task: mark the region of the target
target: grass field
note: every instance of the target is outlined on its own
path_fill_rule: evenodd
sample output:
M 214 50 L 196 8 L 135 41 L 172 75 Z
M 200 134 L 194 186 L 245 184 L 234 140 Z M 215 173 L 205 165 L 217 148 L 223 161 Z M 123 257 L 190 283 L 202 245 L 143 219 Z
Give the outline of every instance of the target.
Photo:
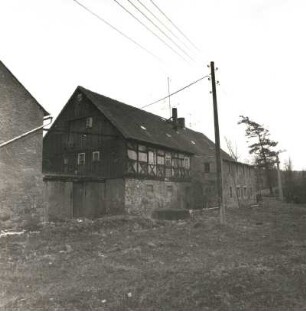
M 266 199 L 263 207 L 235 209 L 227 210 L 227 223 L 223 227 L 219 223 L 217 211 L 207 211 L 196 214 L 193 218 L 186 221 L 156 221 L 134 217 L 120 216 L 106 218 L 93 221 L 72 221 L 46 225 L 34 231 L 28 231 L 20 235 L 2 236 L 0 240 L 1 253 L 0 262 L 0 310 L 121 310 L 142 310 L 146 311 L 161 310 L 299 310 L 306 310 L 306 206 L 281 203 Z

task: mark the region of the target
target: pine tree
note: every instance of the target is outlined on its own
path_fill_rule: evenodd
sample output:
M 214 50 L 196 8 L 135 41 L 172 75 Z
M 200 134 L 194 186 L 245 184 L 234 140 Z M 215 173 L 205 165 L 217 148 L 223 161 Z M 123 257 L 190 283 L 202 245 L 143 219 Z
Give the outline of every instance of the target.
M 246 128 L 245 133 L 247 138 L 254 142 L 249 146 L 249 153 L 255 156 L 255 162 L 256 166 L 260 169 L 264 169 L 265 171 L 268 184 L 271 194 L 273 193 L 272 182 L 272 170 L 277 162 L 279 151 L 274 149 L 279 143 L 271 139 L 270 140 L 270 135 L 269 130 L 266 129 L 261 125 L 256 122 L 249 119 L 249 117 L 244 116 L 240 116 L 240 120 L 237 124 L 245 124 Z

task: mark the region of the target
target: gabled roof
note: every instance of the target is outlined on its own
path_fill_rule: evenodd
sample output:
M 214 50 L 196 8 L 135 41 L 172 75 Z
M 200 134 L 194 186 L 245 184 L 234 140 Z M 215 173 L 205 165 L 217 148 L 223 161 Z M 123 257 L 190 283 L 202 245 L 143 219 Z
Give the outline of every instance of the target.
M 176 130 L 171 122 L 161 117 L 145 111 L 98 94 L 79 86 L 77 89 L 84 94 L 111 123 L 117 128 L 124 138 L 145 142 L 188 153 L 201 155 L 209 153 L 208 150 L 212 153 L 215 148 L 214 143 L 203 134 L 187 128 Z M 225 159 L 232 160 L 232 158 L 222 150 L 222 157 Z
M 20 82 L 11 72 L 3 63 L 0 59 L 0 75 L 6 80 L 12 80 L 24 90 L 27 94 L 37 105 L 43 112 L 44 116 L 46 116 L 50 115 L 38 102 L 32 95 Z

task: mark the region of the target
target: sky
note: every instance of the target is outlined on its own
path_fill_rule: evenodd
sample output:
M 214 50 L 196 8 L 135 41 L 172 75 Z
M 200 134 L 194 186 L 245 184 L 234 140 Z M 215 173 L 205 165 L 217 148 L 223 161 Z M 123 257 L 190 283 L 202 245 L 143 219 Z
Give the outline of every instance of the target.
M 56 118 L 78 85 L 133 106 L 140 108 L 168 95 L 168 80 L 171 93 L 210 73 L 209 62 L 214 61 L 217 68 L 216 77 L 220 84 L 217 88 L 221 146 L 226 151 L 225 136 L 236 148 L 241 162 L 251 162 L 244 126 L 237 124 L 240 115 L 247 116 L 269 129 L 271 138 L 279 142 L 278 148 L 284 151 L 281 156 L 282 166 L 290 156 L 294 170 L 306 169 L 306 146 L 301 135 L 306 132 L 305 112 L 306 94 L 304 90 L 306 66 L 305 24 L 306 4 L 304 0 L 153 0 L 189 40 L 189 41 L 159 12 L 150 0 L 77 0 L 101 18 L 99 19 L 72 0 L 0 0 L 0 59 L 48 112 Z M 170 107 L 177 107 L 179 117 L 185 117 L 187 126 L 206 135 L 214 141 L 214 130 L 211 87 L 211 82 L 206 78 L 181 92 L 167 99 L 143 109 L 166 118 L 170 118 Z M 145 5 L 171 30 L 172 34 L 155 20 L 167 37 L 139 13 L 131 3 L 137 6 L 153 20 L 154 18 L 141 4 Z M 142 24 L 126 12 L 119 3 L 135 15 Z M 117 32 L 109 24 L 128 36 L 133 42 Z M 156 35 L 146 29 L 151 29 Z M 100 19 L 107 21 L 108 25 Z

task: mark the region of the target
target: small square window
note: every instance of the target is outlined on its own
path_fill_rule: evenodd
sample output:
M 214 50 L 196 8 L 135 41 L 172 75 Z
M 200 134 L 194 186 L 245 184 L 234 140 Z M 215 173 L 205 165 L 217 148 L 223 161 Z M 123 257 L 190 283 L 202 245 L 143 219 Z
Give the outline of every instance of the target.
M 100 151 L 94 151 L 92 154 L 92 161 L 95 162 L 101 161 L 100 160 Z
M 91 117 L 87 117 L 86 120 L 86 128 L 92 128 L 93 124 L 93 118 Z
M 153 192 L 153 185 L 146 185 L 146 187 L 147 193 L 148 193 L 152 194 Z
M 85 153 L 79 153 L 78 156 L 78 165 L 84 165 L 85 163 Z

